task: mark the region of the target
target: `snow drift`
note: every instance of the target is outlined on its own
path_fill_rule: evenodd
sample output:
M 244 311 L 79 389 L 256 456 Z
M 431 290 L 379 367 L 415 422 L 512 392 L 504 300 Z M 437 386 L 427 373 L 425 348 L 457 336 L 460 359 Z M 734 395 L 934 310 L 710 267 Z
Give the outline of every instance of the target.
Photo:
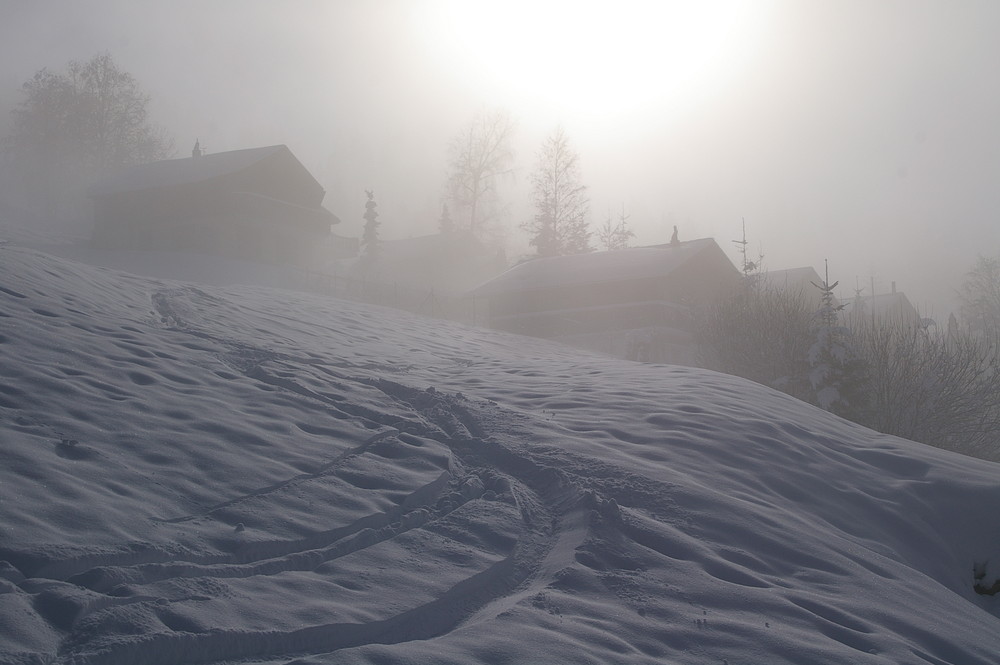
M 212 287 L 127 275 L 3 244 L 0 257 L 0 663 L 473 663 L 913 663 L 992 664 L 1000 651 L 1000 623 L 995 598 L 981 593 L 1000 573 L 1000 466 L 871 432 L 756 384 L 703 370 L 617 361 L 548 343 L 448 324 L 354 303 L 256 287 Z

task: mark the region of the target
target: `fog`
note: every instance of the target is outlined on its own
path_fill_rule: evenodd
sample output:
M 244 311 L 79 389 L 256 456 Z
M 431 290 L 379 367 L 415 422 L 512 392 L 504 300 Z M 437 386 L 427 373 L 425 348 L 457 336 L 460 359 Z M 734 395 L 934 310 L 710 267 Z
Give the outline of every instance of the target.
M 285 143 L 326 188 L 325 205 L 343 221 L 338 233 L 360 235 L 366 188 L 377 194 L 384 238 L 400 238 L 434 232 L 444 194 L 447 144 L 479 109 L 505 108 L 517 123 L 517 170 L 507 189 L 510 256 L 529 251 L 517 227 L 530 213 L 526 183 L 539 142 L 561 124 L 580 155 L 584 182 L 589 188 L 594 228 L 603 221 L 607 209 L 625 206 L 638 244 L 666 243 L 675 223 L 683 240 L 713 236 L 734 258 L 744 218 L 751 249 L 774 269 L 810 265 L 821 271 L 826 258 L 845 298 L 857 284 L 886 292 L 894 281 L 927 314 L 947 317 L 953 291 L 978 254 L 1000 253 L 996 215 L 1000 207 L 1000 89 L 994 84 L 1000 59 L 1000 4 L 993 2 L 870 1 L 645 3 L 288 2 L 236 1 L 151 3 L 122 1 L 29 3 L 0 1 L 0 112 L 5 120 L 19 98 L 18 86 L 42 67 L 58 70 L 105 50 L 150 93 L 152 117 L 173 138 L 180 157 L 198 140 L 208 153 Z

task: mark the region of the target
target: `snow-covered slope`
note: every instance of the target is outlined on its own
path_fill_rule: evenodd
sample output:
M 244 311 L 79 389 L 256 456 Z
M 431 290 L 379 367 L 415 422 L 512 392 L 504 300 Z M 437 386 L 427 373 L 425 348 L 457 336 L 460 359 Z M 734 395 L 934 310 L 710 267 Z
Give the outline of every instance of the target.
M 538 341 L 422 319 L 385 309 L 257 287 L 211 287 L 126 275 L 3 244 L 0 257 L 0 663 L 424 663 L 995 664 L 1000 653 L 997 601 L 974 591 L 974 568 L 991 584 L 1000 565 L 1000 467 L 865 430 L 753 383 L 696 369 L 626 363 Z

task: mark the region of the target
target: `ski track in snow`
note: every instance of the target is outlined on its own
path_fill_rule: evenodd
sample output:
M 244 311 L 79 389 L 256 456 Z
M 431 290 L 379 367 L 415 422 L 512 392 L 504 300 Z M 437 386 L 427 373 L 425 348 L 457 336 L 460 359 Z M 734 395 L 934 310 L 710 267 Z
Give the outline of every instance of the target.
M 527 339 L 426 320 L 375 307 L 259 288 L 198 286 L 126 275 L 0 245 L 0 435 L 6 462 L 0 478 L 0 662 L 73 664 L 515 662 L 634 663 L 995 663 L 1000 644 L 996 605 L 973 591 L 972 566 L 1000 556 L 1000 532 L 991 508 L 1000 498 L 999 467 L 873 433 L 753 384 L 697 369 L 629 364 Z

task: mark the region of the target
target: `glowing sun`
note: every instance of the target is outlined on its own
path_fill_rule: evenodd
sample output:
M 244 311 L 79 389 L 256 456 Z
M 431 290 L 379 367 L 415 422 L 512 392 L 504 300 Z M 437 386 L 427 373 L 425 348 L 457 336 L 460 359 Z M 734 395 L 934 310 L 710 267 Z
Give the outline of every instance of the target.
M 426 37 L 451 56 L 450 65 L 461 70 L 467 78 L 518 110 L 555 112 L 563 115 L 600 117 L 694 103 L 731 82 L 740 72 L 740 62 L 759 39 L 766 7 L 765 1 L 721 0 L 588 2 L 514 0 L 491 2 L 464 0 L 444 0 L 432 4 L 423 18 Z

